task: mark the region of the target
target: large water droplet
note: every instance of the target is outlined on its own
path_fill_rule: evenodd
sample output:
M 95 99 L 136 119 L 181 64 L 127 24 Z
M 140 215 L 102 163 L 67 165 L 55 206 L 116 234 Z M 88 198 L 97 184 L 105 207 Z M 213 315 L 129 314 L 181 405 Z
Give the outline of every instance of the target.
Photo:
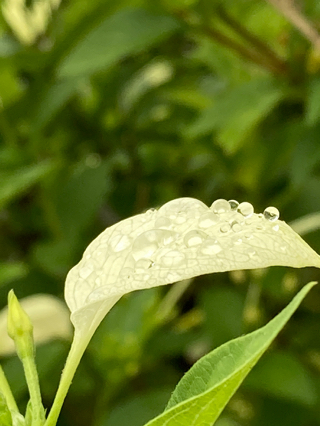
M 204 242 L 201 248 L 201 253 L 207 255 L 214 255 L 218 253 L 222 250 L 221 246 L 215 241 L 210 241 L 208 240 Z
M 173 242 L 176 235 L 176 233 L 174 232 L 162 229 L 155 229 L 146 231 L 139 235 L 134 241 L 132 248 L 132 254 L 133 258 L 137 261 L 142 258 L 150 258 L 155 253 L 158 248 L 169 244 Z
M 249 203 L 248 202 L 244 202 L 238 205 L 237 211 L 243 215 L 243 216 L 247 218 L 253 215 L 254 211 L 254 210 L 253 206 Z
M 210 208 L 214 213 L 221 214 L 231 211 L 231 207 L 228 201 L 224 199 L 219 199 L 215 201 L 214 201 L 211 206 Z
M 158 228 L 169 228 L 172 224 L 172 222 L 166 217 L 165 217 L 161 216 L 163 217 L 158 217 L 155 222 L 155 227 Z
M 182 253 L 176 250 L 172 250 L 167 253 L 160 258 L 159 260 L 161 264 L 162 265 L 168 267 L 176 267 L 181 266 L 186 263 L 185 262 L 185 255 Z
M 84 266 L 79 270 L 79 276 L 83 279 L 87 279 L 91 274 L 94 270 L 94 266 L 92 264 L 88 264 Z
M 208 208 L 205 204 L 200 201 L 196 199 L 190 198 L 178 198 L 180 199 L 173 200 L 167 203 L 160 207 L 159 212 L 165 216 L 169 217 L 173 214 L 178 214 L 185 213 L 187 217 L 191 218 L 194 217 L 198 217 L 200 213 L 204 212 L 208 210 Z
M 198 226 L 201 228 L 205 229 L 215 225 L 219 222 L 219 215 L 211 211 L 209 211 L 209 212 L 202 215 L 201 216 L 199 219 Z
M 199 245 L 204 241 L 207 236 L 208 235 L 203 232 L 202 232 L 195 230 L 191 230 L 185 235 L 184 240 L 184 244 L 188 247 L 193 247 Z
M 126 235 L 118 234 L 109 241 L 109 244 L 113 251 L 118 252 L 124 250 L 129 247 L 131 243 L 131 239 Z
M 239 202 L 235 200 L 230 200 L 228 201 L 229 203 L 232 211 L 233 210 L 237 210 L 238 206 L 239 206 Z
M 277 208 L 270 206 L 265 209 L 263 214 L 265 219 L 266 219 L 273 222 L 274 221 L 278 220 L 280 215 L 279 211 Z

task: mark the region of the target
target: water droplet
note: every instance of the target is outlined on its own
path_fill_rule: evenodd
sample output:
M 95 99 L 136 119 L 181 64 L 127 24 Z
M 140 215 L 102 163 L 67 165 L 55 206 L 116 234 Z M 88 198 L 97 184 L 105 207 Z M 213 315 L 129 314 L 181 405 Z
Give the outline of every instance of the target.
M 215 241 L 208 241 L 204 242 L 201 248 L 201 253 L 205 255 L 214 255 L 218 253 L 222 250 L 221 246 Z
M 175 267 L 185 264 L 185 255 L 182 253 L 176 250 L 172 250 L 167 253 L 160 258 L 159 260 L 163 266 L 170 267 L 176 266 Z
M 168 218 L 161 216 L 163 217 L 158 217 L 155 222 L 155 227 L 158 228 L 169 228 L 172 224 L 172 222 Z
M 231 207 L 228 201 L 224 199 L 219 199 L 215 201 L 214 201 L 211 206 L 210 209 L 215 213 L 221 214 L 224 213 L 231 211 Z
M 244 237 L 248 240 L 254 239 L 253 238 L 253 236 L 251 232 L 247 231 L 244 233 Z
M 196 246 L 201 244 L 207 236 L 205 233 L 195 230 L 191 230 L 185 235 L 184 239 L 184 243 L 187 247 L 191 247 Z
M 278 230 L 279 232 L 279 225 L 275 225 L 275 227 L 274 225 L 272 229 L 277 232 Z
M 160 229 L 155 229 L 146 231 L 141 234 L 134 240 L 132 248 L 132 254 L 133 258 L 137 261 L 142 258 L 150 258 L 155 253 L 158 248 L 169 244 L 173 242 L 175 237 L 177 233 L 166 230 Z
M 232 231 L 236 232 L 240 232 L 242 230 L 242 226 L 238 223 L 240 222 L 234 221 L 231 223 L 231 227 Z
M 146 271 L 147 270 L 152 267 L 154 263 L 153 262 L 152 260 L 146 258 L 142 258 L 137 261 L 135 265 L 135 273 L 145 273 Z
M 124 250 L 129 247 L 131 243 L 131 239 L 126 235 L 118 234 L 110 240 L 109 244 L 113 251 L 118 252 Z
M 229 203 L 232 211 L 233 210 L 237 210 L 238 206 L 239 206 L 239 202 L 235 200 L 230 200 L 228 201 Z
M 221 225 L 220 230 L 221 233 L 225 233 L 229 232 L 231 228 L 229 223 L 225 223 Z
M 170 201 L 162 206 L 159 210 L 165 216 L 169 217 L 173 214 L 178 214 L 185 213 L 186 216 L 190 218 L 197 217 L 202 213 L 208 210 L 207 206 L 199 200 L 191 198 L 181 198 Z
M 247 253 L 250 258 L 252 258 L 256 255 L 256 251 L 255 250 L 250 248 L 251 249 L 248 249 Z
M 265 219 L 266 219 L 273 222 L 274 221 L 278 220 L 280 215 L 279 211 L 277 208 L 270 206 L 265 209 L 263 214 Z
M 250 203 L 246 202 L 244 202 L 238 205 L 237 211 L 242 214 L 245 218 L 252 216 L 254 212 L 254 208 L 253 207 Z
M 235 240 L 234 243 L 236 245 L 241 245 L 243 241 L 240 237 L 239 239 Z
M 199 218 L 199 220 L 198 224 L 200 228 L 204 228 L 205 229 L 215 225 L 219 222 L 219 215 L 213 212 L 209 212 L 204 214 Z
M 87 279 L 91 274 L 94 270 L 94 269 L 93 265 L 89 264 L 88 264 L 84 266 L 79 270 L 79 276 L 83 279 Z

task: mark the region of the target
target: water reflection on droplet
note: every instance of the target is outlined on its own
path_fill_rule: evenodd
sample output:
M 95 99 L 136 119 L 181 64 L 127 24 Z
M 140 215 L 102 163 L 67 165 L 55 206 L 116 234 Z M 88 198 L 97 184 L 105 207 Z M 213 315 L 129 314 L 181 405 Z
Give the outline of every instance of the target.
M 228 201 L 224 199 L 218 199 L 213 202 L 210 208 L 214 213 L 221 214 L 231 211 L 231 207 Z
M 215 241 L 209 241 L 209 240 L 204 242 L 201 248 L 201 253 L 205 255 L 215 255 L 220 252 L 221 252 L 222 249 L 220 245 Z
M 135 265 L 135 273 L 143 273 L 147 270 L 152 267 L 154 263 L 153 262 L 152 260 L 145 258 L 141 258 L 143 259 L 138 260 Z
M 176 233 L 168 230 L 160 229 L 155 229 L 146 231 L 141 234 L 134 240 L 131 253 L 134 259 L 137 261 L 142 258 L 150 258 L 156 252 L 159 247 L 167 245 L 173 242 Z
M 234 221 L 231 224 L 231 228 L 233 232 L 240 232 L 242 230 L 242 226 L 238 223 L 240 222 Z
M 184 238 L 184 243 L 187 247 L 191 247 L 196 246 L 201 244 L 207 236 L 205 233 L 197 231 L 198 230 L 192 230 L 187 233 Z
M 237 211 L 243 215 L 243 216 L 247 218 L 253 215 L 254 211 L 254 210 L 253 206 L 249 203 L 248 202 L 244 202 L 238 205 Z
M 229 203 L 232 211 L 233 210 L 237 210 L 238 206 L 239 206 L 239 202 L 235 200 L 230 200 L 228 201 Z
M 279 225 L 275 225 L 275 227 L 274 225 L 272 229 L 277 232 L 278 230 L 279 232 Z
M 202 215 L 201 216 L 199 219 L 198 224 L 199 227 L 205 229 L 215 225 L 219 222 L 219 215 L 213 212 L 210 212 L 209 210 L 209 212 Z
M 274 207 L 270 206 L 265 209 L 263 214 L 265 219 L 269 220 L 270 221 L 275 221 L 279 219 L 280 214 L 278 209 Z

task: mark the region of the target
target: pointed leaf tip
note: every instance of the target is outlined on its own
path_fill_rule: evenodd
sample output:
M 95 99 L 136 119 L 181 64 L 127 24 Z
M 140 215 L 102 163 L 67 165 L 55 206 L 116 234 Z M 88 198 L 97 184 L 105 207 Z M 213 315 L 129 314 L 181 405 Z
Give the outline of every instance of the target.
M 158 209 L 151 209 L 146 212 L 124 220 L 106 229 L 85 250 L 82 260 L 69 272 L 66 282 L 65 297 L 72 314 L 72 320 L 76 328 L 88 327 L 87 322 L 100 322 L 103 317 L 122 295 L 135 290 L 167 284 L 204 274 L 234 270 L 260 268 L 277 265 L 295 267 L 320 266 L 320 257 L 284 222 L 279 219 L 279 211 L 273 207 L 267 208 L 263 214 L 256 214 L 251 204 L 246 202 L 240 204 L 236 201 L 217 200 L 209 207 L 197 199 L 189 198 L 180 198 L 167 203 Z

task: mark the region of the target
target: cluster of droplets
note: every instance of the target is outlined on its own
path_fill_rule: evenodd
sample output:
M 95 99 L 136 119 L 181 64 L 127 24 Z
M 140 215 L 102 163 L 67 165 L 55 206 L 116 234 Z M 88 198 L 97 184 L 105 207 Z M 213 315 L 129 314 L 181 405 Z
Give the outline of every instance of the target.
M 201 256 L 214 256 L 217 263 L 219 253 L 240 245 L 254 237 L 251 225 L 246 232 L 246 225 L 250 225 L 254 222 L 256 231 L 264 229 L 264 221 L 275 222 L 279 217 L 279 211 L 274 207 L 267 207 L 262 215 L 254 215 L 253 206 L 247 202 L 219 199 L 213 202 L 210 208 L 198 200 L 185 198 L 172 201 L 162 206 L 159 210 L 151 209 L 139 216 L 141 224 L 137 225 L 132 218 L 121 223 L 121 232 L 103 233 L 88 248 L 87 260 L 79 270 L 80 277 L 84 280 L 95 276 L 95 286 L 99 287 L 104 280 L 102 274 L 113 275 L 116 283 L 118 275 L 130 285 L 133 277 L 141 281 L 153 280 L 152 271 L 157 269 L 161 277 L 172 275 L 172 279 L 179 280 L 179 268 L 198 267 Z M 251 259 L 255 254 L 255 250 L 250 248 L 245 253 Z

